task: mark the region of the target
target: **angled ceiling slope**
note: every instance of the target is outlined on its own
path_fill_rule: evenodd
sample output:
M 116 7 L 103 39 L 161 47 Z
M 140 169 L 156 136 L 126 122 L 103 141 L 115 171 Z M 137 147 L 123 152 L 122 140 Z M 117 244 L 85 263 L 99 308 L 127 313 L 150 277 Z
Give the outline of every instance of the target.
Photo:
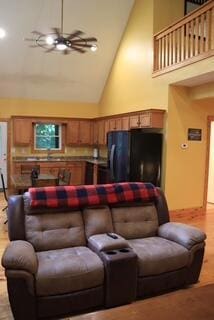
M 97 38 L 98 51 L 94 52 L 87 52 L 82 55 L 75 52 L 68 55 L 63 55 L 58 52 L 46 53 L 40 48 L 30 48 L 28 43 L 23 38 L 32 37 L 31 31 L 35 30 L 39 30 L 45 33 L 49 33 L 53 27 L 60 27 L 60 8 L 61 4 L 60 0 L 0 0 L 0 26 L 6 30 L 7 36 L 0 41 L 1 56 L 0 63 L 0 98 L 21 98 L 65 101 L 98 102 L 114 59 L 120 41 L 126 26 L 134 1 L 135 0 L 64 0 L 64 6 L 65 10 L 64 17 L 64 32 L 70 32 L 74 30 L 83 30 L 88 37 L 93 36 Z

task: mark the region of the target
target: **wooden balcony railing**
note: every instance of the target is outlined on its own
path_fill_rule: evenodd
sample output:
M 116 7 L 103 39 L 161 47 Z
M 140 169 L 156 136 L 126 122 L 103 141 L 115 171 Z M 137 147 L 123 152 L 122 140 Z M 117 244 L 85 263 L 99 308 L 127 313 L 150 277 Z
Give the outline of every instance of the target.
M 154 53 L 153 76 L 156 76 L 170 71 L 214 55 L 214 0 L 213 0 L 207 2 L 198 9 L 189 14 L 174 24 L 160 32 L 154 35 Z

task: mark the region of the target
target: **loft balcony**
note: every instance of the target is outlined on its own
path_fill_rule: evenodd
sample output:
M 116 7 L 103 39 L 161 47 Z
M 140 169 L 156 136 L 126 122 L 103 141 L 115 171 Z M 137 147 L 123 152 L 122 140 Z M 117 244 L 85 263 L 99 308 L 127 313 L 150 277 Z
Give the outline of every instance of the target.
M 195 10 L 178 21 L 174 24 L 166 28 L 160 32 L 154 35 L 154 52 L 153 73 L 153 77 L 157 76 L 182 67 L 210 57 L 214 55 L 214 1 L 212 0 L 207 2 L 197 10 Z

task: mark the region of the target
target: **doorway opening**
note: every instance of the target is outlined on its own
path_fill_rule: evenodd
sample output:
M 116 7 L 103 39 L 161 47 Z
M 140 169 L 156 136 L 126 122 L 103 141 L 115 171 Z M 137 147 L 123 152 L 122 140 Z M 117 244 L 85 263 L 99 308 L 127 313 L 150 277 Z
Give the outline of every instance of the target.
M 4 178 L 5 187 L 7 188 L 8 186 L 8 149 L 9 151 L 8 144 L 8 122 L 6 121 L 0 120 L 0 165 L 1 173 L 3 174 Z M 3 188 L 2 183 L 0 180 L 0 189 L 2 192 Z
M 209 210 L 214 210 L 214 117 L 210 117 L 209 119 L 208 117 L 208 146 L 207 155 L 208 153 L 207 162 L 207 188 L 206 205 L 206 209 Z

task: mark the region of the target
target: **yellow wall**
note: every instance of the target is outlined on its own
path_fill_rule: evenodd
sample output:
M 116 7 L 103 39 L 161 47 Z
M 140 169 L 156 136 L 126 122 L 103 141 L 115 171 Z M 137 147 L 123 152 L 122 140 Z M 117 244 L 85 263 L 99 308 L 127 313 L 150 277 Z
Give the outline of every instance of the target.
M 178 0 L 180 1 L 174 0 L 162 0 L 160 1 L 154 1 L 154 12 L 153 10 L 154 17 L 158 17 L 158 19 L 155 18 L 153 23 L 154 29 L 153 28 L 154 34 L 171 25 L 184 16 L 184 0 Z
M 183 0 L 173 0 L 173 5 L 171 0 L 164 0 L 163 2 L 158 0 L 136 0 L 128 23 L 109 76 L 100 102 L 100 115 L 104 116 L 152 108 L 164 109 L 168 110 L 168 86 L 178 81 L 182 81 L 189 78 L 196 77 L 213 69 L 213 57 L 204 60 L 158 77 L 152 77 L 153 59 L 153 34 L 158 30 L 181 17 L 183 13 Z M 173 10 L 169 10 L 166 14 L 165 7 L 170 8 L 173 6 Z
M 206 119 L 208 114 L 214 114 L 212 110 L 213 104 L 209 99 L 214 97 L 213 84 L 205 85 L 190 89 L 171 87 L 175 83 L 190 79 L 194 79 L 208 74 L 213 68 L 213 57 L 209 58 L 158 77 L 152 78 L 153 54 L 153 34 L 182 16 L 183 10 L 183 0 L 136 0 L 128 23 L 100 102 L 100 115 L 108 115 L 152 108 L 165 109 L 167 113 L 164 142 L 163 161 L 163 182 L 161 186 L 165 189 L 170 209 L 179 209 L 201 207 L 203 203 L 203 197 L 205 172 L 206 136 Z M 184 150 L 179 146 L 187 140 L 187 127 L 202 128 L 203 132 L 203 142 L 188 142 L 189 148 Z M 167 12 L 164 11 L 167 6 Z
M 13 115 L 38 116 L 64 117 L 94 118 L 98 116 L 98 108 L 99 108 L 98 104 L 89 103 L 69 102 L 60 102 L 48 101 L 36 100 L 14 99 L 0 99 L 0 118 L 9 118 Z
M 203 203 L 205 176 L 207 142 L 207 119 L 208 115 L 214 116 L 214 94 L 213 98 L 204 100 L 197 101 L 191 99 L 191 89 L 183 87 L 171 87 L 169 94 L 168 125 L 167 136 L 166 167 L 165 186 L 165 190 L 168 200 L 170 209 L 176 209 L 195 208 L 202 207 Z M 198 128 L 202 129 L 202 141 L 188 141 L 187 136 L 187 132 L 188 128 Z M 188 149 L 182 149 L 181 146 L 182 143 L 188 143 Z

